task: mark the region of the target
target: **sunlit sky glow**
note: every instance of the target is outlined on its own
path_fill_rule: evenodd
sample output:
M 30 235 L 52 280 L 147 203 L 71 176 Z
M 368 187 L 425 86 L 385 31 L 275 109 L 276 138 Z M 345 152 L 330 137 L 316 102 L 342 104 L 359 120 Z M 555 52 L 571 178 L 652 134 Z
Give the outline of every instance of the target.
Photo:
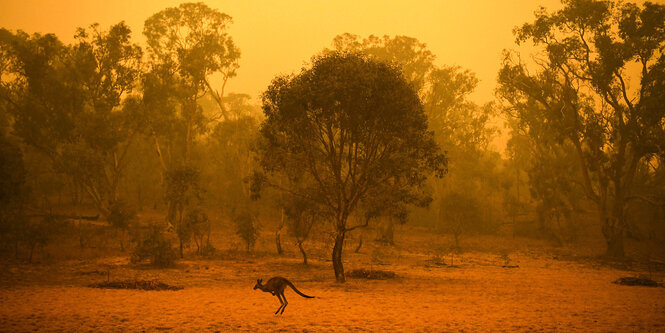
M 472 99 L 478 102 L 486 102 L 493 99 L 493 91 L 503 49 L 513 47 L 512 28 L 533 19 L 533 12 L 541 5 L 553 10 L 560 6 L 558 0 L 534 0 L 402 1 L 372 1 L 340 0 L 334 1 L 262 0 L 258 1 L 218 0 L 204 3 L 232 16 L 234 21 L 229 31 L 242 52 L 238 76 L 228 83 L 227 92 L 246 93 L 256 98 L 276 74 L 296 71 L 317 52 L 330 46 L 334 36 L 347 32 L 365 37 L 369 35 L 404 35 L 416 38 L 425 43 L 437 57 L 436 63 L 440 65 L 457 65 L 475 72 L 481 81 Z M 71 42 L 76 28 L 98 22 L 105 28 L 124 20 L 132 28 L 134 40 L 144 43 L 142 32 L 144 19 L 167 7 L 176 6 L 184 1 L 148 1 L 138 0 L 92 1 L 69 0 L 55 1 L 34 0 L 8 1 L 3 0 L 0 6 L 0 27 L 23 30 L 27 32 L 54 33 L 65 42 Z

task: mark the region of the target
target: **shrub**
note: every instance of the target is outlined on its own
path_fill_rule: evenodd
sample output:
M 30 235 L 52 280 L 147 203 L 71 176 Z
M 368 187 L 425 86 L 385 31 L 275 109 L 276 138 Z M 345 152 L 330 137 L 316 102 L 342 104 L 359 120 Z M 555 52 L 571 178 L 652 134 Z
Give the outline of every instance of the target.
M 122 200 L 116 200 L 110 205 L 109 210 L 108 221 L 110 225 L 116 228 L 123 230 L 128 230 L 131 226 L 136 220 L 137 216 L 136 211 Z
M 123 201 L 117 200 L 110 205 L 108 219 L 109 224 L 119 232 L 119 238 L 121 250 L 124 251 L 125 247 L 125 239 L 127 232 L 136 221 L 137 219 L 137 215 L 135 210 Z
M 209 255 L 214 253 L 215 249 L 210 242 L 211 226 L 210 221 L 206 213 L 199 208 L 195 208 L 188 211 L 182 223 L 183 227 L 188 229 L 187 233 L 189 233 L 193 238 L 197 248 L 197 254 L 202 255 Z
M 171 266 L 175 261 L 177 257 L 177 253 L 173 246 L 170 238 L 165 230 L 164 226 L 154 225 L 144 227 L 136 227 L 134 231 L 134 240 L 136 244 L 131 257 L 131 263 L 137 263 L 149 258 L 151 264 L 160 267 L 164 267 Z
M 259 227 L 254 216 L 248 212 L 242 212 L 234 217 L 234 221 L 236 228 L 236 234 L 242 238 L 245 241 L 246 245 L 247 252 L 250 252 L 250 250 L 254 245 L 258 237 L 259 231 Z

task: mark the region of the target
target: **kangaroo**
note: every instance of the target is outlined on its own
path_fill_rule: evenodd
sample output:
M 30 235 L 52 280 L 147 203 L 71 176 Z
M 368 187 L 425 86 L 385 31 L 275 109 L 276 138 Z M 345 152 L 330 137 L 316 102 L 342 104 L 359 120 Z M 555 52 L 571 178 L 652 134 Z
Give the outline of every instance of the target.
M 273 277 L 268 280 L 265 284 L 262 284 L 263 279 L 258 279 L 256 284 L 253 289 L 259 289 L 265 292 L 268 292 L 275 296 L 277 296 L 281 304 L 275 313 L 275 315 L 279 314 L 283 314 L 284 310 L 288 303 L 284 295 L 284 291 L 287 286 L 291 287 L 297 294 L 303 297 L 308 298 L 314 298 L 314 296 L 309 296 L 304 294 L 297 289 L 290 281 L 285 278 L 281 277 Z

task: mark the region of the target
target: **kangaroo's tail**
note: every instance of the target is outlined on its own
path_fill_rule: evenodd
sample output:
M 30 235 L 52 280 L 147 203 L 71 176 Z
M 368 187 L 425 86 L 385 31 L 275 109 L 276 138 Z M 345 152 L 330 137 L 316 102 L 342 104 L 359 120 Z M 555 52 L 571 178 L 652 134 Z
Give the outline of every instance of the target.
M 316 298 L 313 296 L 311 296 L 304 294 L 297 289 L 291 282 L 287 280 L 287 284 L 299 295 L 306 298 Z

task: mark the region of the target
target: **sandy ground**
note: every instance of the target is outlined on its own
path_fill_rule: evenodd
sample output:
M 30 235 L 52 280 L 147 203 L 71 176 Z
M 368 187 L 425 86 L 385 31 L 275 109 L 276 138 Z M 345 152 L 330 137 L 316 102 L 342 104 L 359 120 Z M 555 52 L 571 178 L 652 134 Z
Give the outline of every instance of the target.
M 616 278 L 636 274 L 609 267 L 571 261 L 515 256 L 512 262 L 520 268 L 502 268 L 499 256 L 483 253 L 462 255 L 458 267 L 428 266 L 424 257 L 404 260 L 399 264 L 382 265 L 374 268 L 395 271 L 399 276 L 396 280 L 376 281 L 350 279 L 345 285 L 332 282 L 330 263 L 315 260 L 309 267 L 301 266 L 296 258 L 263 257 L 249 260 L 229 259 L 186 261 L 174 269 L 162 270 L 131 267 L 124 258 L 111 258 L 104 261 L 72 261 L 65 265 L 13 266 L 0 275 L 0 332 L 42 331 L 112 332 L 131 331 L 238 331 L 261 332 L 394 331 L 433 332 L 525 331 L 634 332 L 665 332 L 665 288 L 630 287 L 611 284 Z M 174 291 L 101 290 L 86 287 L 88 283 L 106 280 L 104 270 L 109 270 L 112 279 L 136 278 L 153 279 L 184 286 L 184 290 Z M 285 293 L 289 303 L 283 316 L 272 315 L 280 304 L 275 296 L 251 289 L 256 278 L 268 279 L 272 274 L 289 277 L 300 290 L 318 298 L 304 299 L 289 290 Z M 346 264 L 347 271 L 359 264 L 352 261 Z

